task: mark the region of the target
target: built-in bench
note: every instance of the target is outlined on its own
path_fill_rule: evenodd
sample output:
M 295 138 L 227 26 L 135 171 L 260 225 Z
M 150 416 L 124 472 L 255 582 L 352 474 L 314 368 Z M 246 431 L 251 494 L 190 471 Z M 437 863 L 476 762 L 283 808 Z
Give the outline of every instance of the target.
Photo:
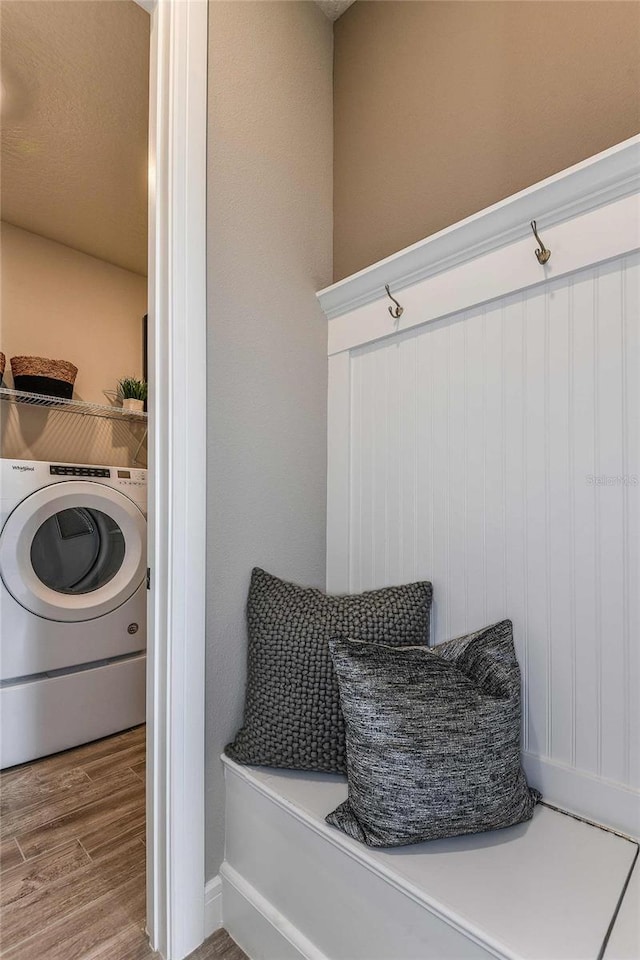
M 530 822 L 510 829 L 389 850 L 371 850 L 326 825 L 323 817 L 346 797 L 346 781 L 339 776 L 242 767 L 224 757 L 226 781 L 226 855 L 222 868 L 224 924 L 253 960 L 462 960 L 491 957 L 515 960 L 638 960 L 639 955 L 637 843 L 540 804 Z

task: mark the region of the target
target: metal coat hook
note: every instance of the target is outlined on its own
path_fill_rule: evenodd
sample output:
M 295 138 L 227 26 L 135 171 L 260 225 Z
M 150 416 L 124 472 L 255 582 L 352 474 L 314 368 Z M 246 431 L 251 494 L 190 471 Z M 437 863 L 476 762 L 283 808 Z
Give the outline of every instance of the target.
M 395 307 L 388 306 L 388 310 L 390 314 L 394 319 L 398 319 L 402 316 L 404 309 L 396 299 L 390 294 L 389 284 L 385 284 L 385 289 L 388 296 L 392 300 L 395 305 Z
M 545 247 L 539 235 L 538 236 L 536 221 L 532 220 L 530 225 L 540 248 L 534 251 L 539 263 L 543 265 L 547 263 L 551 255 L 551 251 Z

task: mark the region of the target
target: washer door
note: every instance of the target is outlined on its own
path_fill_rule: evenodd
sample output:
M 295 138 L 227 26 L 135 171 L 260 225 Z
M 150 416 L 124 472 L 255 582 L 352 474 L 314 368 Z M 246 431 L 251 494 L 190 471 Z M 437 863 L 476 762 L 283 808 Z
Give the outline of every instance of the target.
M 0 574 L 6 587 L 18 603 L 34 614 L 54 621 L 73 622 L 94 619 L 113 611 L 133 595 L 144 579 L 146 568 L 146 520 L 139 508 L 125 496 L 105 485 L 86 481 L 65 481 L 50 485 L 27 497 L 10 513 L 0 536 Z

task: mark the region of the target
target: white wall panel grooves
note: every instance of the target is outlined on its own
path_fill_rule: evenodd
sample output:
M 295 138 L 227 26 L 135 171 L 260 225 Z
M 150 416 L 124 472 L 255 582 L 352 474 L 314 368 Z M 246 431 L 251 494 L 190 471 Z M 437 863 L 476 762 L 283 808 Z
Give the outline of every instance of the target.
M 508 616 L 512 620 L 523 677 L 523 745 L 539 769 L 554 768 L 554 783 L 572 771 L 587 786 L 598 780 L 612 790 L 624 790 L 627 811 L 640 784 L 639 540 L 640 536 L 639 392 L 640 360 L 639 320 L 640 256 L 634 252 L 332 356 L 331 365 L 341 364 L 342 401 L 335 415 L 349 435 L 340 442 L 339 497 L 329 496 L 329 587 L 356 591 L 427 577 L 434 585 L 432 641 L 438 642 Z M 584 808 L 606 820 L 601 800 L 590 806 L 586 796 Z

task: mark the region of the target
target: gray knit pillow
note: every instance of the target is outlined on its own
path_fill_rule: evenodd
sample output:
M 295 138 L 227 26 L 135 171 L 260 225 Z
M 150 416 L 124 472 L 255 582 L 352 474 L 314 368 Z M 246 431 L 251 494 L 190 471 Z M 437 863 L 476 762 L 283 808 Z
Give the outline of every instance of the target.
M 357 595 L 335 596 L 286 582 L 256 568 L 252 574 L 247 610 L 249 639 L 247 683 L 243 726 L 225 754 L 241 763 L 309 770 L 343 772 L 346 768 L 343 718 L 341 713 L 338 687 L 329 652 L 328 637 L 335 635 L 350 635 L 369 642 L 384 641 L 389 644 L 415 645 L 428 643 L 432 587 L 428 582 L 386 588 Z
M 342 708 L 345 717 L 349 798 L 326 818 L 327 822 L 369 846 L 392 846 L 506 827 L 530 819 L 539 793 L 528 788 L 520 762 L 520 675 L 513 644 L 511 621 L 504 621 L 476 633 L 430 648 L 401 649 L 338 638 L 329 642 L 339 682 Z

